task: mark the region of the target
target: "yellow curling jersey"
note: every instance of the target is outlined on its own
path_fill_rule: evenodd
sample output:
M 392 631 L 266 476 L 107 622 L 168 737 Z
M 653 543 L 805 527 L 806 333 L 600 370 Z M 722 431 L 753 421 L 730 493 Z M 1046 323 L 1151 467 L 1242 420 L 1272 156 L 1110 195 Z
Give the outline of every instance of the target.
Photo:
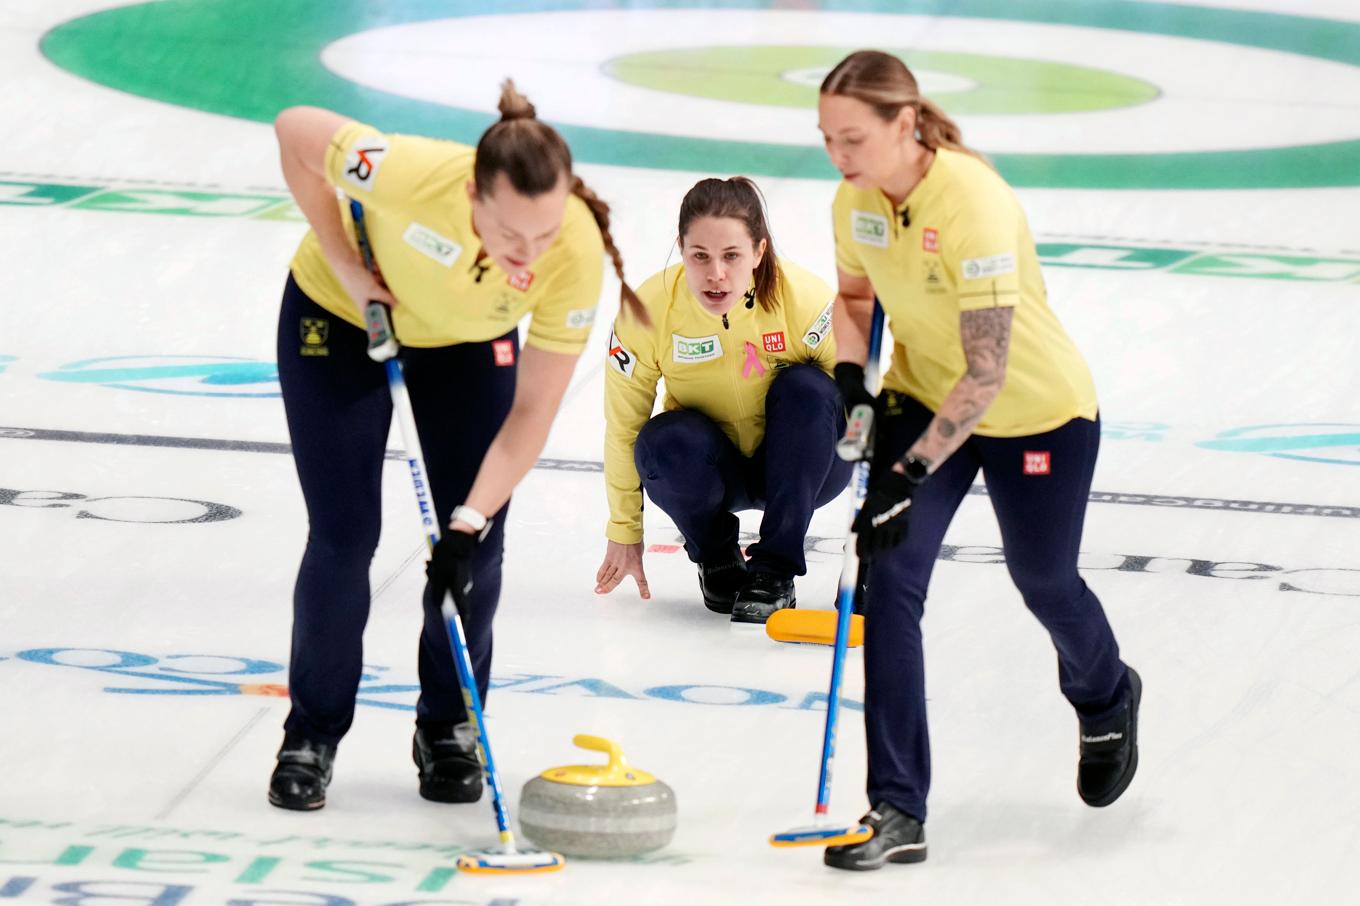
M 693 409 L 710 417 L 746 456 L 751 456 L 765 435 L 764 399 L 777 370 L 798 363 L 814 363 L 829 374 L 836 360 L 830 320 L 835 291 L 815 274 L 782 260 L 779 297 L 772 311 L 739 300 L 727 314 L 727 322 L 704 309 L 688 288 L 683 264 L 673 266 L 648 279 L 637 291 L 651 319 L 651 328 L 625 316 L 616 320 L 607 352 L 605 405 L 607 422 L 604 463 L 610 519 L 606 534 L 610 541 L 632 544 L 642 540 L 642 492 L 634 461 L 635 438 L 652 415 L 659 379 L 665 378 L 664 410 Z
M 911 395 L 935 412 L 966 370 L 959 324 L 960 312 L 996 307 L 1014 308 L 1005 385 L 976 428 L 979 435 L 1009 437 L 1043 433 L 1078 417 L 1094 419 L 1098 404 L 1089 369 L 1049 306 L 1033 240 L 1025 216 L 1012 189 L 986 163 L 965 153 L 939 148 L 928 172 L 899 207 L 877 189 L 863 190 L 842 181 L 833 208 L 838 269 L 847 274 L 869 278 L 890 322 L 895 347 L 883 387 Z
M 468 186 L 473 177 L 474 149 L 460 144 L 414 136 L 384 134 L 359 122 L 349 122 L 333 136 L 325 158 L 326 178 L 337 190 L 363 204 L 370 243 L 383 278 L 399 304 L 393 311 L 395 334 L 404 345 L 430 347 L 489 340 L 504 335 L 528 313 L 532 313 L 526 344 L 551 352 L 578 354 L 587 342 L 602 286 L 603 241 L 587 205 L 574 195 L 568 198 L 562 230 L 550 248 L 520 277 L 510 277 L 488 258 L 478 261 L 482 243 L 473 230 Z M 334 275 L 313 232 L 307 233 L 290 266 L 299 287 L 322 307 L 356 326 L 364 327 L 360 313 Z M 340 201 L 343 219 L 353 237 L 347 201 Z

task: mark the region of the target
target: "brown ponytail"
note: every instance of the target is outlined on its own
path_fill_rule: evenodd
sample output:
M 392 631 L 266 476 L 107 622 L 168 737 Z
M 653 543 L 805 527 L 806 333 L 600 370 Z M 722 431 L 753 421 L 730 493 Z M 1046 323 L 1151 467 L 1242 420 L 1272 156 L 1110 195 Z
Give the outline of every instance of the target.
M 625 280 L 622 256 L 615 244 L 610 231 L 610 206 L 605 202 L 577 176 L 573 176 L 571 192 L 584 202 L 592 215 L 600 232 L 606 252 L 610 257 L 621 285 L 621 309 L 645 326 L 651 326 L 651 320 L 641 300 Z
M 501 119 L 484 132 L 477 146 L 474 167 L 474 182 L 478 196 L 492 195 L 497 175 L 504 174 L 515 191 L 530 198 L 554 190 L 564 176 L 568 179 L 571 192 L 586 204 L 594 218 L 621 285 L 621 308 L 646 325 L 651 323 L 640 300 L 624 279 L 622 257 L 609 231 L 610 207 L 572 173 L 572 157 L 566 142 L 554 128 L 536 118 L 536 108 L 516 88 L 512 80 L 508 79 L 502 84 L 502 92 L 498 103 Z
M 917 139 L 931 151 L 942 147 L 986 160 L 983 155 L 964 144 L 960 128 L 939 106 L 920 94 L 917 81 L 906 65 L 897 57 L 880 51 L 862 50 L 851 54 L 834 67 L 821 84 L 820 94 L 850 97 L 867 104 L 885 121 L 893 121 L 905 106 L 916 111 Z
M 778 264 L 763 197 L 754 181 L 744 176 L 736 176 L 726 180 L 711 178 L 701 180 L 692 187 L 682 201 L 679 214 L 678 235 L 683 246 L 683 239 L 693 221 L 703 217 L 731 218 L 743 222 L 754 247 L 763 239 L 766 243 L 765 253 L 753 276 L 755 297 L 763 309 L 773 312 L 778 303 L 781 281 L 781 271 Z

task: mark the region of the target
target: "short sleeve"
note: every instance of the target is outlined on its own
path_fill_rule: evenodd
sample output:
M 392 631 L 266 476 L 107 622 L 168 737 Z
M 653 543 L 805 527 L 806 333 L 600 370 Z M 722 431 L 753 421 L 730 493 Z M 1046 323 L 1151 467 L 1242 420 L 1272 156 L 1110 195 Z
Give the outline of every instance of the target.
M 546 352 L 563 352 L 568 355 L 579 355 L 586 346 L 600 300 L 600 289 L 604 284 L 604 244 L 593 218 L 586 212 L 585 217 L 590 222 L 583 222 L 576 211 L 557 239 L 561 247 L 553 249 L 554 264 L 534 279 L 547 279 L 544 297 L 534 305 L 526 344 Z
M 944 234 L 943 250 L 947 266 L 956 278 L 959 309 L 965 311 L 1017 305 L 1020 299 L 1019 244 L 1022 229 L 1018 219 L 1021 215 L 1018 205 L 1005 187 L 975 185 L 957 207 L 954 223 Z

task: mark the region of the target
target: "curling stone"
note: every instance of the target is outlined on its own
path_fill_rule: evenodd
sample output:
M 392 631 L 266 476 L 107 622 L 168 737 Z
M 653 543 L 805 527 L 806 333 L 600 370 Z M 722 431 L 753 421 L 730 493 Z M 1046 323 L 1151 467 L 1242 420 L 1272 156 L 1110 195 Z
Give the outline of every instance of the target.
M 523 788 L 518 810 L 521 828 L 525 837 L 543 849 L 580 857 L 611 858 L 631 856 L 659 849 L 671 841 L 676 827 L 676 804 L 672 788 L 649 773 L 630 766 L 618 743 L 592 735 L 576 735 L 572 740 L 577 747 L 609 754 L 607 765 L 575 765 L 552 768 L 529 781 Z

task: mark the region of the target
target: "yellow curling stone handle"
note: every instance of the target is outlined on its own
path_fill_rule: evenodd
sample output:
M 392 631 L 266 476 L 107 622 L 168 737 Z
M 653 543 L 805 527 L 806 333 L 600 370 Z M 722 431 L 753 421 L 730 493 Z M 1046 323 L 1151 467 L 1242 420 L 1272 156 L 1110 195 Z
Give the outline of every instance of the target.
M 572 741 L 579 748 L 606 753 L 610 756 L 608 763 L 603 765 L 573 765 L 551 768 L 541 773 L 540 778 L 553 782 L 585 786 L 614 787 L 631 787 L 648 785 L 656 782 L 656 778 L 649 773 L 632 767 L 618 744 L 611 740 L 587 734 L 577 734 Z

